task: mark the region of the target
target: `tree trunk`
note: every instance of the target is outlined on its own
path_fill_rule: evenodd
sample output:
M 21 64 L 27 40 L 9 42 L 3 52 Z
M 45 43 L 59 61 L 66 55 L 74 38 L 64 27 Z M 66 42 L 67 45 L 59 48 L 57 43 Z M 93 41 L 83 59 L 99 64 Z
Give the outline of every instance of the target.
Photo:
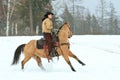
M 36 29 L 36 35 L 40 34 L 39 33 L 39 26 L 37 24 Z
M 9 20 L 10 16 L 10 0 L 8 0 L 8 8 L 7 13 L 7 17 L 6 30 L 6 36 L 9 36 L 9 32 L 10 22 Z
M 15 25 L 15 35 L 18 35 L 17 23 Z
M 29 0 L 29 11 L 30 23 L 30 30 L 32 36 L 33 34 L 33 24 L 32 11 L 32 4 L 31 0 Z

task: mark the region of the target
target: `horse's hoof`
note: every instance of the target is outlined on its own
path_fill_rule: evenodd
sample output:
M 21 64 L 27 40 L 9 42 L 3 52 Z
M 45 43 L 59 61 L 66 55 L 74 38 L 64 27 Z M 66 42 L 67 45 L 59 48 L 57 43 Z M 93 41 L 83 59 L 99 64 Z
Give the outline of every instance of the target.
M 71 70 L 74 72 L 76 72 L 76 70 Z
M 82 66 L 85 66 L 87 64 L 82 64 Z
M 72 69 L 71 67 L 72 71 L 76 72 L 76 71 L 73 67 Z
M 45 71 L 47 70 L 45 68 L 41 66 L 41 68 L 44 72 Z

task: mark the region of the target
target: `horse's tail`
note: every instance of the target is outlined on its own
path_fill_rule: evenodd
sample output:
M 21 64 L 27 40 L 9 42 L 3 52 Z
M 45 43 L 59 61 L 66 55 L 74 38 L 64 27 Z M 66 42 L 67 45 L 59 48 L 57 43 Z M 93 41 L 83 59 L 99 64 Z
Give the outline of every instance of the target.
M 24 47 L 25 47 L 26 44 L 20 44 L 22 45 L 18 46 L 16 50 L 15 51 L 15 52 L 13 60 L 12 65 L 17 64 L 19 60 L 21 52 L 22 52 Z

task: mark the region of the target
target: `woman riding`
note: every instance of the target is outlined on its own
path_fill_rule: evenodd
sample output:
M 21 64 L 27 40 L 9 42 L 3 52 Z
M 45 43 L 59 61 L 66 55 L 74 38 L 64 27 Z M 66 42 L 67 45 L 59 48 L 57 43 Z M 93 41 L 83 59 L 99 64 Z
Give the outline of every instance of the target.
M 42 30 L 43 36 L 46 42 L 47 42 L 48 48 L 48 59 L 51 57 L 49 56 L 52 51 L 52 37 L 51 33 L 53 28 L 53 25 L 52 18 L 54 14 L 51 12 L 46 12 L 46 14 L 45 14 L 43 19 L 42 20 Z

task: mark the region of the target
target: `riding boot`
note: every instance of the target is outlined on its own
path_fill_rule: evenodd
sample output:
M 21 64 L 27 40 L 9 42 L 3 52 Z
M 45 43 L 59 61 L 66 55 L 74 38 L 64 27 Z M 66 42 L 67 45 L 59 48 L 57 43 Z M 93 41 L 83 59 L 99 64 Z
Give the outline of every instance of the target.
M 52 53 L 51 45 L 52 44 L 48 43 L 48 51 L 47 58 L 48 56 L 48 61 L 49 63 L 51 59 L 52 61 L 51 51 Z

